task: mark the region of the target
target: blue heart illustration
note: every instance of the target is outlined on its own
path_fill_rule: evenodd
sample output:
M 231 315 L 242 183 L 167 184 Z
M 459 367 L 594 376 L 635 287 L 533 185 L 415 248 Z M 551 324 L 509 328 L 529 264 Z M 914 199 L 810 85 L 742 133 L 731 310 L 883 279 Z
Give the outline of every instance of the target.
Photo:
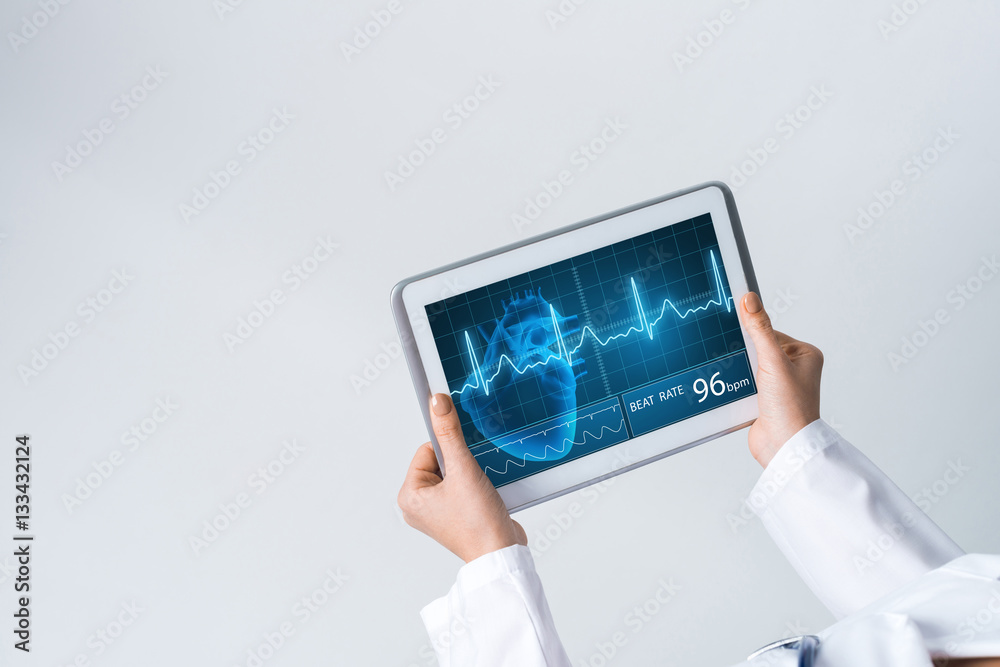
M 585 374 L 582 358 L 571 361 L 563 337 L 579 331 L 578 317 L 574 316 L 564 318 L 540 294 L 529 290 L 503 303 L 504 313 L 491 332 L 481 325 L 479 331 L 488 344 L 482 364 L 472 370 L 466 384 L 471 388 L 462 395 L 460 406 L 470 414 L 477 429 L 490 441 L 556 416 L 569 414 L 565 422 L 544 425 L 544 430 L 529 433 L 530 437 L 501 440 L 500 450 L 522 461 L 558 460 L 566 456 L 572 447 L 576 429 L 575 411 L 577 379 Z

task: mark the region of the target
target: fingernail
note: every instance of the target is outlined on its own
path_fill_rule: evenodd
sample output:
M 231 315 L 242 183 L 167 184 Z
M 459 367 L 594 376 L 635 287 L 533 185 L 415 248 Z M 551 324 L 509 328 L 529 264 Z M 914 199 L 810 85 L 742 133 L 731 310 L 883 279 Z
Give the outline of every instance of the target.
M 447 395 L 439 393 L 434 395 L 431 401 L 432 409 L 436 415 L 441 416 L 447 415 L 451 411 L 452 403 L 450 399 Z
M 753 292 L 749 292 L 744 299 L 744 304 L 747 311 L 752 314 L 756 314 L 762 310 L 762 303 L 758 295 Z

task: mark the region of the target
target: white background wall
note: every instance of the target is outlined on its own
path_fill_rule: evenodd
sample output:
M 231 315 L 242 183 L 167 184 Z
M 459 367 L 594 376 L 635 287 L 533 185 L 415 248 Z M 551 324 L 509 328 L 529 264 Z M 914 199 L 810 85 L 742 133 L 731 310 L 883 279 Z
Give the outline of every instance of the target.
M 892 20 L 893 2 L 589 2 L 552 27 L 557 1 L 493 4 L 400 0 L 402 9 L 361 52 L 345 58 L 342 48 L 386 3 L 244 2 L 227 13 L 219 2 L 71 2 L 47 19 L 35 0 L 13 0 L 0 11 L 3 151 L 0 163 L 0 422 L 1 541 L 12 539 L 13 436 L 32 434 L 33 640 L 30 657 L 11 651 L 12 559 L 0 560 L 3 649 L 14 665 L 248 665 L 263 636 L 288 623 L 295 632 L 264 665 L 430 665 L 418 610 L 452 585 L 458 559 L 399 521 L 394 499 L 411 454 L 426 437 L 403 360 L 397 357 L 360 391 L 350 381 L 396 340 L 387 294 L 399 279 L 521 238 L 710 179 L 734 180 L 733 170 L 772 137 L 780 148 L 735 192 L 763 294 L 778 326 L 826 352 L 823 412 L 969 551 L 1000 551 L 1000 428 L 996 421 L 1000 280 L 989 281 L 960 309 L 947 295 L 1000 251 L 996 197 L 1000 144 L 997 122 L 1000 8 L 986 0 L 926 1 L 896 30 L 883 36 L 878 22 Z M 596 664 L 595 645 L 623 629 L 629 638 L 612 665 L 723 665 L 792 630 L 819 630 L 831 621 L 754 520 L 732 523 L 759 472 L 741 432 L 619 478 L 594 501 L 569 496 L 518 514 L 538 550 L 540 532 L 557 534 L 537 560 L 563 640 L 575 664 Z M 519 231 L 510 221 L 610 118 L 620 118 L 628 128 L 533 224 Z M 383 175 L 437 126 L 448 139 L 393 192 Z M 252 500 L 228 529 L 196 554 L 189 540 L 242 492 Z M 230 350 L 224 339 L 275 288 L 287 298 L 247 340 Z M 478 77 L 493 77 L 501 86 L 457 129 L 445 125 L 443 113 L 475 91 Z M 897 178 L 906 190 L 874 224 L 849 241 L 847 227 Z M 232 159 L 241 170 L 203 210 L 185 220 L 180 209 Z M 941 308 L 950 318 L 913 358 L 894 369 L 888 359 Z M 297 290 L 281 276 L 312 253 L 320 236 L 340 246 Z M 258 496 L 250 478 L 292 439 L 304 450 Z M 626 615 L 656 593 L 661 577 L 682 587 L 637 633 Z M 350 577 L 307 621 L 293 607 L 323 584 L 329 570 Z M 295 116 L 252 161 L 240 143 L 267 126 L 275 108 Z M 159 398 L 180 406 L 132 451 L 121 435 L 153 415 Z M 833 94 L 790 137 L 776 125 L 806 101 L 815 86 Z M 949 129 L 958 137 L 917 180 L 904 166 Z M 55 166 L 104 119 L 114 128 L 68 173 Z M 683 68 L 674 60 L 726 9 L 733 21 Z M 67 497 L 117 450 L 119 464 L 86 499 L 67 508 Z M 143 611 L 109 646 L 96 638 L 133 601 Z M 576 500 L 586 510 L 563 531 L 554 518 Z M 117 270 L 133 276 L 117 294 L 102 293 Z M 61 349 L 45 346 L 71 323 L 80 329 Z M 942 481 L 952 463 L 967 469 L 955 484 Z M 139 91 L 148 66 L 167 74 Z M 90 317 L 86 298 L 114 298 Z M 123 118 L 121 96 L 140 101 Z

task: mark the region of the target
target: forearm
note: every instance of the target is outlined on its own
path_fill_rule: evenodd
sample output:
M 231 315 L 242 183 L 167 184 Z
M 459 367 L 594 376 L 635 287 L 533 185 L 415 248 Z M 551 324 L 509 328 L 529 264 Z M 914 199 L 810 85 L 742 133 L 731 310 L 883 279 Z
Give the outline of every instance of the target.
M 434 601 L 422 610 L 421 614 L 440 664 L 444 667 L 509 665 L 514 666 L 569 666 L 570 662 L 561 644 L 528 547 L 515 545 L 482 556 L 462 567 L 455 583 L 447 595 Z
M 849 614 L 913 579 L 962 555 L 963 551 L 872 462 L 820 419 L 795 434 L 781 449 L 764 472 L 748 499 L 774 540 L 814 593 L 838 616 Z

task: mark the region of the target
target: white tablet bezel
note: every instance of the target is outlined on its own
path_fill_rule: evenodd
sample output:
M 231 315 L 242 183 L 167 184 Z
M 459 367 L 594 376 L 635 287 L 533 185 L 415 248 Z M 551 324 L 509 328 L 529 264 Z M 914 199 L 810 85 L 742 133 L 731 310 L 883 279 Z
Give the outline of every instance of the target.
M 622 209 L 525 242 L 509 246 L 402 281 L 393 289 L 392 304 L 405 353 L 431 440 L 441 462 L 441 454 L 431 428 L 427 403 L 431 394 L 450 392 L 427 319 L 425 305 L 658 229 L 710 213 L 734 303 L 738 305 L 748 290 L 759 292 L 732 195 L 723 183 L 711 183 Z M 575 490 L 750 425 L 758 415 L 756 394 L 542 471 L 500 487 L 499 492 L 509 510 L 515 511 Z M 757 354 L 740 322 L 753 376 L 757 374 Z

